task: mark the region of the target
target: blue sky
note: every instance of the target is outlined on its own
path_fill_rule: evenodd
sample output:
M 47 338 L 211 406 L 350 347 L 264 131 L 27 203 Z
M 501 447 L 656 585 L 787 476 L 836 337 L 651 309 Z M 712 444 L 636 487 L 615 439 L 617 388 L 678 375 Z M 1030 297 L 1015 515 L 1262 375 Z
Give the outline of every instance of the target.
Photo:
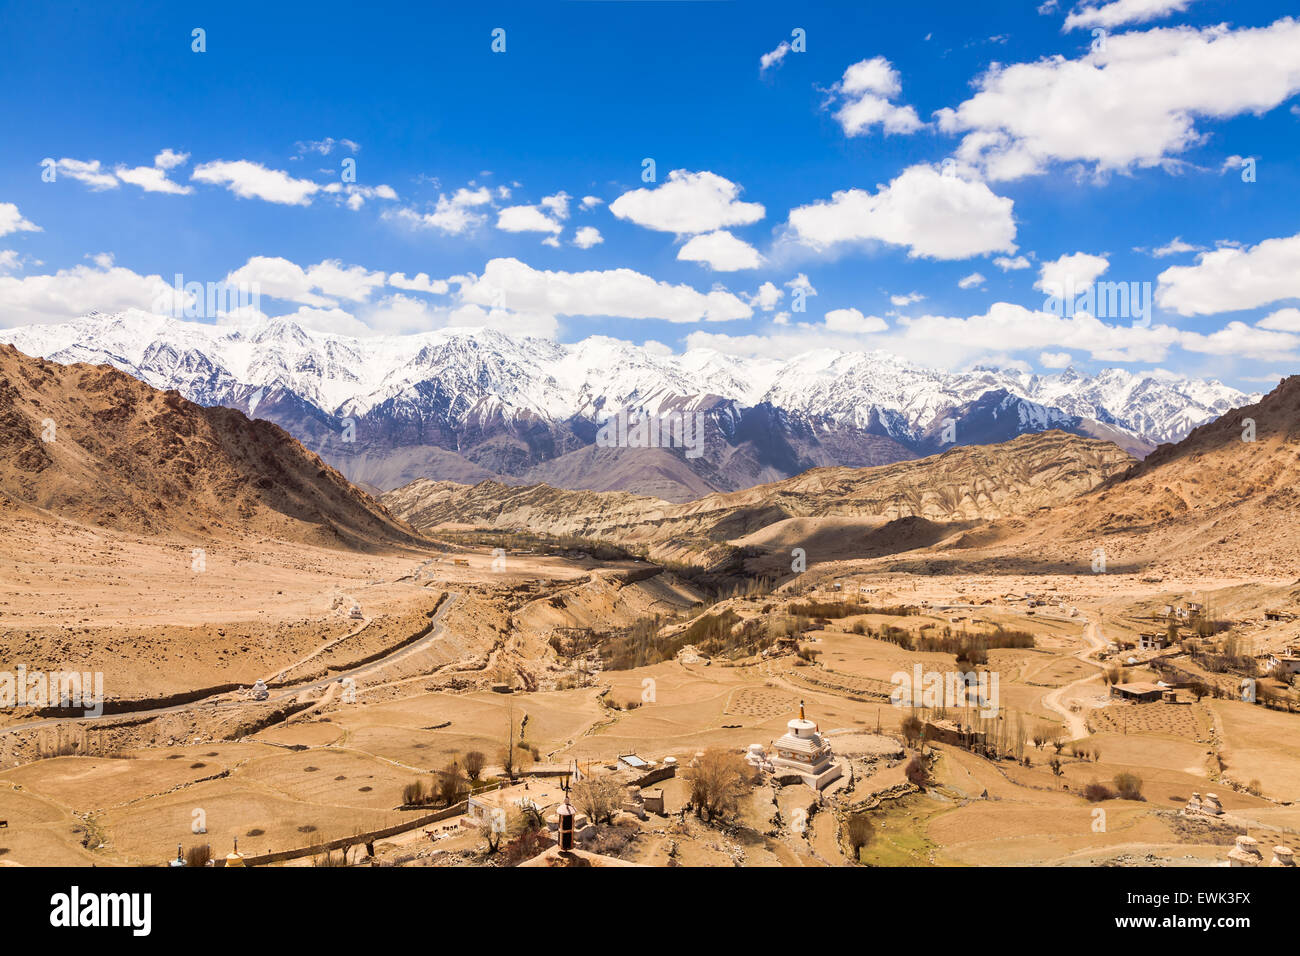
M 575 0 L 508 5 L 132 4 L 129 9 L 59 4 L 4 4 L 0 72 L 7 95 L 0 176 L 0 326 L 63 321 L 89 309 L 151 308 L 156 280 L 252 280 L 262 292 L 257 315 L 201 317 L 205 321 L 251 321 L 291 314 L 305 325 L 348 334 L 398 333 L 471 323 L 573 340 L 599 333 L 678 351 L 693 346 L 780 356 L 808 348 L 884 349 L 943 367 L 1012 363 L 1039 371 L 1116 366 L 1219 378 L 1252 390 L 1293 369 L 1300 345 L 1300 29 L 1284 3 L 1210 0 L 1123 0 L 1078 4 L 792 4 Z M 1147 317 L 1044 314 L 1049 282 L 1096 282 L 1148 283 L 1155 303 Z M 779 52 L 799 29 L 807 49 Z M 505 29 L 505 53 L 492 52 L 494 29 Z M 192 51 L 194 28 L 204 30 L 205 52 Z M 355 183 L 342 180 L 344 160 L 355 161 Z M 644 159 L 655 160 L 655 181 L 643 181 Z

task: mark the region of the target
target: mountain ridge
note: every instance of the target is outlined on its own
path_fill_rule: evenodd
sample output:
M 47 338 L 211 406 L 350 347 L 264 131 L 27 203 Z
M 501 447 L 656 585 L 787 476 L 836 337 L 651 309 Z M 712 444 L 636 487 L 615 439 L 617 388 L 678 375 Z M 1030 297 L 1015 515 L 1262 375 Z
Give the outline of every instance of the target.
M 84 317 L 74 322 L 0 330 L 0 340 L 55 361 L 106 362 L 158 388 L 172 388 L 201 405 L 225 405 L 276 422 L 351 479 L 389 490 L 419 477 L 556 483 L 573 488 L 650 490 L 678 501 L 693 500 L 703 490 L 730 491 L 791 476 L 812 467 L 883 465 L 924 456 L 953 444 L 981 444 L 1054 428 L 1111 440 L 1138 456 L 1253 398 L 1215 381 L 1179 380 L 1109 368 L 1089 378 L 1069 368 L 1052 377 L 986 367 L 951 374 L 915 366 L 885 352 L 840 352 L 820 348 L 782 360 L 741 358 L 701 348 L 676 356 L 597 335 L 569 345 L 487 329 L 447 329 L 411 335 L 360 339 L 308 330 L 287 319 L 256 325 L 214 325 L 128 312 Z M 601 420 L 619 413 L 704 415 L 711 438 L 704 456 L 688 460 L 676 449 L 661 449 L 677 461 L 647 455 L 645 472 L 627 465 L 612 475 L 592 443 Z

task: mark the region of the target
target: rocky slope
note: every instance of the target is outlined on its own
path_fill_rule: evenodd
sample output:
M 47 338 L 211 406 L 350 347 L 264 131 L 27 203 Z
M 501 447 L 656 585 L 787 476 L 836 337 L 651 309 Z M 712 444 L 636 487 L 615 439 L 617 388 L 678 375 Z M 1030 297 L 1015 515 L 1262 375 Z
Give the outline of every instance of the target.
M 262 534 L 286 541 L 368 549 L 414 544 L 421 539 L 377 502 L 357 489 L 277 426 L 228 408 L 199 406 L 173 391 L 161 392 L 109 366 L 67 365 L 26 356 L 11 346 L 0 346 L 0 513 L 44 514 L 78 523 L 152 535 L 238 538 Z
M 899 519 L 918 519 L 937 524 L 963 523 L 1031 513 L 1064 502 L 1128 468 L 1135 460 L 1111 443 L 1054 431 L 1022 436 L 998 445 L 961 447 L 924 459 L 871 468 L 817 468 L 782 481 L 724 494 L 714 493 L 684 504 L 634 494 L 567 491 L 544 485 L 517 487 L 489 481 L 472 486 L 423 480 L 386 494 L 382 501 L 417 528 L 482 527 L 600 538 L 648 550 L 661 557 L 707 551 L 720 543 L 763 539 L 762 532 L 794 519 L 851 519 L 857 534 Z M 762 540 L 766 548 L 784 547 L 788 536 L 776 533 Z

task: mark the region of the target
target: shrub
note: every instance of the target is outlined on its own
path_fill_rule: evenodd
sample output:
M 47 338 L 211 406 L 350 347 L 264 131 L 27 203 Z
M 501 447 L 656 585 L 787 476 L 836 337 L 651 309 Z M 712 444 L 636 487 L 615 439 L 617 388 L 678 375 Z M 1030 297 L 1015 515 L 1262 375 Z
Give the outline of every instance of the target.
M 1090 802 L 1094 803 L 1112 799 L 1116 796 L 1115 792 L 1105 785 L 1094 781 L 1085 786 L 1083 790 L 1083 796 Z
M 1113 783 L 1118 795 L 1121 799 L 1136 800 L 1144 800 L 1141 792 L 1142 782 L 1141 778 L 1134 774 L 1127 772 L 1122 772 L 1115 775 Z
M 905 774 L 908 781 L 919 787 L 923 788 L 929 785 L 930 781 L 929 773 L 924 762 L 920 756 L 913 756 L 905 768 Z

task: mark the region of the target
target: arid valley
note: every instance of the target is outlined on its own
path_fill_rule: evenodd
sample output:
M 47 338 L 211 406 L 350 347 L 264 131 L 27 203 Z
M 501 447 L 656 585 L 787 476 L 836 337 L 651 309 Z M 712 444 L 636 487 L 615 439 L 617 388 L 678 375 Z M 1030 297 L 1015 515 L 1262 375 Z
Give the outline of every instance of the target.
M 0 657 L 22 663 L 29 684 L 0 727 L 0 865 L 145 866 L 177 861 L 304 866 L 648 865 L 653 866 L 1220 866 L 1253 850 L 1256 866 L 1287 861 L 1300 833 L 1300 707 L 1293 670 L 1300 630 L 1293 489 L 1300 466 L 1300 379 L 1138 461 L 1108 442 L 1050 431 L 882 467 L 816 469 L 779 482 L 681 504 L 625 493 L 420 481 L 374 500 L 275 427 L 154 390 L 107 366 L 59 365 L 0 346 L 0 388 L 8 402 L 0 433 Z M 555 856 L 565 801 L 575 815 L 572 856 Z M 815 775 L 777 753 L 810 739 Z M 84 699 L 49 683 L 51 674 L 85 675 Z M 40 438 L 43 417 L 60 423 L 55 441 Z M 92 673 L 102 681 L 101 699 L 87 703 Z

